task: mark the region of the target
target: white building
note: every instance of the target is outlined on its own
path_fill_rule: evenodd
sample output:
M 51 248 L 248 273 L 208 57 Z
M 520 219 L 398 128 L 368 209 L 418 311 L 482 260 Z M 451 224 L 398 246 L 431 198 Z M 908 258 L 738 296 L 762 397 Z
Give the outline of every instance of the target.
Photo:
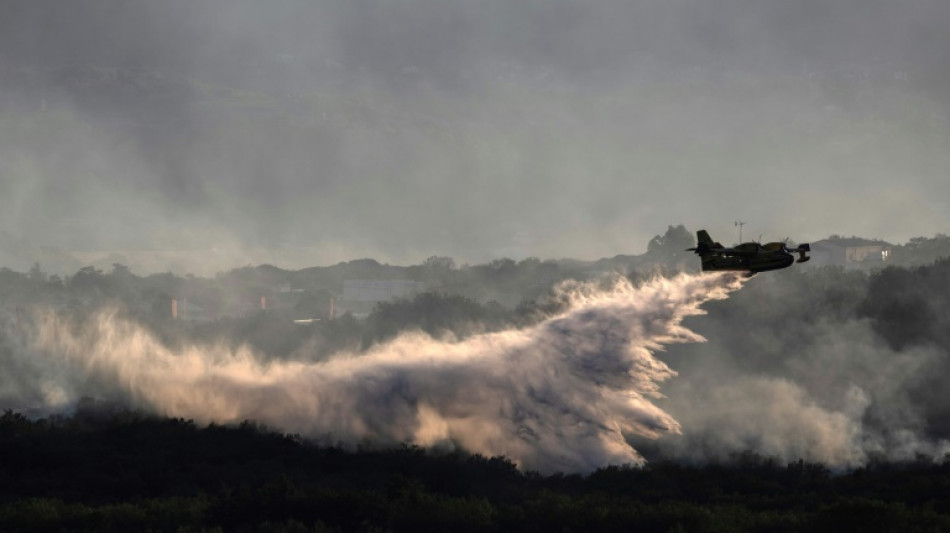
M 849 238 L 847 239 L 832 239 L 819 241 L 811 244 L 811 251 L 809 255 L 813 258 L 809 266 L 820 266 L 831 265 L 854 268 L 858 267 L 881 266 L 886 263 L 890 254 L 890 245 L 881 241 L 874 241 L 857 238 Z

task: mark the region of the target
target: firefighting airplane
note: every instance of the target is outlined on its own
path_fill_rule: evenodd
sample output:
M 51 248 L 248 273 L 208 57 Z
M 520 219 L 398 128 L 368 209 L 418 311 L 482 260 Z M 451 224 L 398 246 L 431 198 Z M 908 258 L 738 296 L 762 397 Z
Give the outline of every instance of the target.
M 811 258 L 805 254 L 811 250 L 809 244 L 802 244 L 795 248 L 788 248 L 785 242 L 774 242 L 763 244 L 756 242 L 747 242 L 728 248 L 713 240 L 705 230 L 697 231 L 697 247 L 686 249 L 692 251 L 701 257 L 702 271 L 737 271 L 748 272 L 748 277 L 760 272 L 787 268 L 794 262 L 802 263 L 807 261 Z M 799 257 L 796 262 L 792 253 L 798 253 Z

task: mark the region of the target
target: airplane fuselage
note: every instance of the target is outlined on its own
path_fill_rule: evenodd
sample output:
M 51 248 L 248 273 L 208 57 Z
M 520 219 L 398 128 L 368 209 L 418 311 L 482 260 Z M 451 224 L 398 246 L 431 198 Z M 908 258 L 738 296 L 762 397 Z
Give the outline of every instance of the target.
M 793 256 L 783 252 L 767 252 L 748 256 L 735 256 L 713 255 L 702 258 L 702 271 L 745 271 L 753 273 L 782 269 L 790 266 L 795 261 Z
M 785 242 L 772 242 L 765 244 L 754 242 L 741 243 L 732 247 L 725 247 L 719 243 L 714 241 L 705 230 L 699 230 L 697 234 L 697 247 L 687 249 L 693 251 L 700 256 L 702 271 L 734 271 L 749 272 L 749 276 L 761 272 L 788 268 L 795 260 L 793 253 L 798 253 L 800 258 L 796 261 L 801 263 L 810 260 L 806 254 L 811 250 L 809 244 L 802 244 L 794 248 L 788 248 Z

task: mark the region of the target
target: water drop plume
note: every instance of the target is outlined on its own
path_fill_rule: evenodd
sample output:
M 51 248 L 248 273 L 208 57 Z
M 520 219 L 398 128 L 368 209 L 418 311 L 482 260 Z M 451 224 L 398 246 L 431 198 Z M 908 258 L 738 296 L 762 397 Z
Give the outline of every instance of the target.
M 530 327 L 477 335 L 458 342 L 440 341 L 420 333 L 409 333 L 362 353 L 341 353 L 323 362 L 263 362 L 248 348 L 233 349 L 222 345 L 194 345 L 176 349 L 167 347 L 141 326 L 110 313 L 99 314 L 90 326 L 77 331 L 55 314 L 44 314 L 38 321 L 30 352 L 72 372 L 58 372 L 59 382 L 52 384 L 59 401 L 79 395 L 78 377 L 118 391 L 138 406 L 166 415 L 222 424 L 251 418 L 279 430 L 338 442 L 412 443 L 424 446 L 457 446 L 469 452 L 506 456 L 522 467 L 542 471 L 585 472 L 607 464 L 644 462 L 625 437 L 635 435 L 653 438 L 681 431 L 677 421 L 651 401 L 661 396 L 659 385 L 676 373 L 654 354 L 670 343 L 699 342 L 705 340 L 682 325 L 683 318 L 702 313 L 701 303 L 725 297 L 742 284 L 738 275 L 718 273 L 655 279 L 636 286 L 622 278 L 606 283 L 564 283 L 558 289 L 565 310 Z

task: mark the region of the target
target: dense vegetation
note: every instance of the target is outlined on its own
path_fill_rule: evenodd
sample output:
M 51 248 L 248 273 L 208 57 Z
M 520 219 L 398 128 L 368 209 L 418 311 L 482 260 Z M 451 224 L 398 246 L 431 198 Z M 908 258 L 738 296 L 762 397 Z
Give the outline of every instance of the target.
M 267 265 L 234 269 L 209 279 L 165 273 L 140 276 L 118 263 L 107 272 L 89 265 L 70 276 L 47 275 L 38 263 L 26 274 L 0 267 L 0 303 L 8 310 L 48 306 L 85 318 L 99 309 L 113 307 L 156 332 L 169 343 L 220 341 L 249 344 L 268 356 L 319 359 L 342 349 L 363 349 L 408 329 L 420 329 L 435 337 L 449 334 L 458 337 L 532 322 L 556 309 L 557 301 L 551 299 L 551 288 L 564 279 L 595 279 L 614 272 L 637 280 L 660 273 L 698 270 L 693 254 L 684 250 L 693 244 L 692 234 L 681 224 L 650 240 L 645 255 L 621 256 L 589 262 L 567 260 L 499 259 L 486 264 L 457 266 L 450 257 L 431 257 L 422 264 L 405 267 L 381 264 L 369 258 L 293 271 Z M 932 238 L 918 238 L 892 248 L 891 265 L 923 267 L 918 269 L 890 268 L 878 273 L 824 269 L 806 274 L 795 269 L 781 273 L 789 292 L 812 283 L 819 292 L 827 288 L 844 298 L 840 315 L 857 313 L 877 317 L 875 323 L 886 330 L 888 320 L 907 320 L 922 313 L 920 327 L 935 319 L 932 302 L 898 308 L 891 305 L 931 293 L 934 283 L 939 291 L 939 278 L 925 287 L 919 285 L 931 277 L 927 265 L 950 255 L 950 239 L 942 234 Z M 339 310 L 345 279 L 411 280 L 425 283 L 427 293 L 366 307 L 369 320 L 357 321 Z M 176 298 L 202 308 L 202 320 L 172 320 L 171 301 Z M 306 326 L 294 325 L 291 319 L 316 317 L 323 320 Z M 332 296 L 337 298 L 336 320 L 328 321 Z M 907 283 L 918 284 L 916 289 L 888 297 Z M 261 313 L 259 301 L 266 296 L 270 308 Z M 867 301 L 856 309 L 868 287 Z M 893 317 L 877 316 L 889 312 Z
M 93 266 L 83 267 L 71 276 L 48 275 L 37 263 L 26 274 L 0 267 L 0 311 L 52 307 L 81 321 L 95 315 L 97 310 L 118 308 L 121 314 L 152 329 L 168 343 L 224 341 L 235 344 L 248 344 L 270 357 L 320 359 L 342 349 L 359 350 L 409 329 L 420 329 L 435 337 L 449 334 L 457 337 L 535 321 L 558 305 L 549 299 L 551 288 L 563 279 L 594 279 L 611 272 L 638 277 L 638 272 L 695 267 L 690 253 L 683 250 L 693 242 L 685 226 L 670 226 L 665 234 L 650 240 L 648 252 L 640 256 L 620 256 L 591 262 L 499 259 L 486 264 L 457 266 L 450 257 L 431 257 L 421 264 L 403 267 L 362 259 L 329 266 L 290 271 L 267 265 L 237 268 L 209 279 L 168 273 L 138 276 L 123 264 L 113 264 L 108 272 Z M 427 292 L 388 302 L 348 302 L 342 299 L 344 280 L 406 280 L 424 283 Z M 369 320 L 357 321 L 341 307 L 364 306 Z M 173 320 L 171 310 L 172 299 L 178 299 L 184 320 Z M 317 322 L 302 326 L 292 323 L 297 318 L 317 318 Z M 184 311 L 186 300 L 190 309 L 201 308 L 199 320 Z M 330 320 L 332 298 L 336 298 L 335 320 Z M 266 312 L 259 307 L 262 296 L 269 303 Z
M 87 400 L 72 417 L 31 420 L 8 410 L 0 419 L 0 525 L 4 531 L 445 531 L 934 531 L 950 529 L 950 463 L 874 464 L 849 473 L 833 474 L 821 465 L 798 461 L 786 465 L 752 454 L 736 455 L 729 463 L 692 466 L 660 461 L 641 468 L 610 466 L 585 476 L 522 472 L 503 457 L 489 458 L 458 453 L 428 453 L 415 447 L 347 452 L 335 447 L 318 447 L 246 422 L 236 427 L 198 427 L 190 421 L 150 417 L 136 412 L 110 409 Z

